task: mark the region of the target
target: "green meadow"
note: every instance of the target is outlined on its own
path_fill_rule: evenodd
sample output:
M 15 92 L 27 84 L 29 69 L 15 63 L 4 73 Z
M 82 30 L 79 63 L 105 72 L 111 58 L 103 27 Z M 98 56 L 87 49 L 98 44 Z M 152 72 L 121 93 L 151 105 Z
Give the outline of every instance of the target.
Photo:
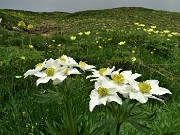
M 73 13 L 57 12 L 46 13 L 0 9 L 0 135 L 71 135 L 68 123 L 65 114 L 62 101 L 59 97 L 57 90 L 60 91 L 65 87 L 63 83 L 56 87 L 53 86 L 51 81 L 45 84 L 36 85 L 37 78 L 33 76 L 23 77 L 24 73 L 30 69 L 34 69 L 36 64 L 51 58 L 56 59 L 63 55 L 66 55 L 73 58 L 78 62 L 83 61 L 90 65 L 96 66 L 96 69 L 115 66 L 115 69 L 130 70 L 134 73 L 138 73 L 143 75 L 137 79 L 138 81 L 151 80 L 159 80 L 159 86 L 170 90 L 172 94 L 163 95 L 164 103 L 150 98 L 147 103 L 138 105 L 136 111 L 143 112 L 142 116 L 149 114 L 155 114 L 152 120 L 144 121 L 139 123 L 150 128 L 147 133 L 142 130 L 138 130 L 138 125 L 133 126 L 126 122 L 121 125 L 121 135 L 180 135 L 180 91 L 180 17 L 180 13 L 164 11 L 160 11 L 142 8 L 117 8 L 113 9 L 89 11 L 85 11 Z M 75 132 L 74 135 L 115 135 L 114 128 L 108 120 L 112 116 L 104 105 L 96 106 L 92 112 L 89 111 L 90 92 L 94 89 L 94 84 L 85 77 L 90 74 L 82 71 L 83 74 L 70 76 L 66 80 L 70 91 L 71 105 L 71 109 L 74 121 Z M 26 26 L 18 25 L 20 21 L 24 22 Z M 33 27 L 31 28 L 27 27 L 30 23 Z M 105 124 L 99 122 L 103 120 Z

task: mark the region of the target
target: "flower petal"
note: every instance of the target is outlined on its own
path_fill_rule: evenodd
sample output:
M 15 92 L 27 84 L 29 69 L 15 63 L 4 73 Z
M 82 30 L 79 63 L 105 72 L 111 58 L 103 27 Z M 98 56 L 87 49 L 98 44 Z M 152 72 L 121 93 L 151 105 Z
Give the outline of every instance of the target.
M 124 71 L 120 73 L 126 78 L 130 78 L 132 73 L 132 71 Z
M 114 101 L 118 103 L 118 104 L 122 104 L 122 100 L 117 94 L 113 94 L 113 95 L 108 97 L 108 102 Z
M 165 104 L 164 100 L 156 97 L 154 96 L 150 96 L 152 97 L 148 97 L 150 98 L 158 100 Z
M 102 103 L 100 101 L 96 99 L 95 101 L 95 99 L 91 99 L 89 103 L 89 111 L 90 109 L 91 113 L 96 105 L 100 105 Z
M 159 87 L 158 84 L 159 86 L 159 81 L 157 80 L 146 80 L 145 82 L 149 83 L 151 86 L 152 87 Z
M 79 68 L 81 68 L 84 72 L 85 70 L 90 71 L 94 71 L 93 68 L 97 68 L 95 66 L 91 65 L 87 65 L 83 66 L 79 66 Z
M 116 89 L 118 89 L 117 92 L 119 92 L 121 94 L 127 94 L 132 90 L 132 86 L 128 85 L 123 85 L 121 86 L 120 86 Z
M 55 65 L 53 63 L 55 60 L 51 58 L 47 61 L 46 60 L 46 64 L 43 66 L 46 68 L 51 68 L 53 66 L 51 65 Z
M 103 96 L 105 97 L 100 97 L 99 99 L 102 104 L 105 105 L 106 105 L 107 99 L 108 101 L 109 96 Z
M 109 88 L 107 89 L 112 88 L 116 88 L 118 86 L 110 80 L 104 77 L 104 79 L 102 81 L 102 87 Z
M 62 81 L 66 78 L 68 77 L 65 75 L 57 74 L 56 73 L 52 79 L 53 80 L 58 79 Z
M 168 93 L 168 94 L 172 94 L 168 89 L 160 87 L 156 88 L 154 88 L 149 92 L 152 94 L 158 95 L 162 95 Z
M 111 67 L 113 68 L 107 68 L 107 69 L 103 74 L 103 76 L 110 75 L 112 74 L 112 72 L 115 68 L 115 66 Z
M 24 75 L 24 79 L 25 78 L 30 75 L 34 75 L 37 71 L 33 69 L 32 70 L 28 70 Z
M 131 75 L 131 79 L 135 79 L 141 76 L 141 74 L 136 73 Z
M 43 78 L 47 76 L 47 74 L 43 72 L 36 72 L 34 75 L 38 77 L 42 77 Z
M 39 78 L 36 83 L 37 87 L 40 83 L 47 83 L 50 79 L 50 77 L 47 77 L 43 78 Z
M 81 74 L 76 68 L 72 68 L 74 69 L 69 70 L 67 75 L 76 74 Z
M 113 70 L 112 75 L 117 74 L 119 74 L 119 71 L 123 69 L 118 69 L 120 70 L 114 71 Z
M 60 79 L 58 78 L 54 79 L 53 81 L 53 85 L 56 85 L 62 83 L 63 81 L 66 77 Z
M 130 92 L 129 95 L 130 99 L 135 99 L 141 103 L 146 103 L 148 101 L 148 97 L 144 96 L 141 92 L 133 93 L 135 92 Z
M 89 103 L 89 109 L 92 113 L 92 111 L 96 105 L 100 105 L 101 103 L 98 97 L 100 96 L 98 94 L 95 90 L 95 89 L 91 91 L 90 97 L 91 99 Z

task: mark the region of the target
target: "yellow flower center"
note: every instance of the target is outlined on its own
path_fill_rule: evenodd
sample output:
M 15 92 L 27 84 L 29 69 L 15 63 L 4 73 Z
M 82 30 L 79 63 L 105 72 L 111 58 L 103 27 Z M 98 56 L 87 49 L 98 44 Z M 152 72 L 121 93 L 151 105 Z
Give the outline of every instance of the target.
M 55 72 L 55 69 L 53 68 L 47 68 L 45 71 L 48 77 L 49 76 L 53 76 Z
M 125 80 L 123 75 L 121 74 L 116 74 L 112 76 L 112 80 L 117 83 L 122 84 L 124 81 Z
M 102 77 L 103 75 L 103 73 L 108 69 L 104 68 L 102 68 L 99 70 L 99 73 Z
M 151 85 L 145 82 L 141 82 L 138 84 L 139 90 L 143 93 L 149 93 L 152 88 Z
M 66 59 L 64 58 L 58 58 L 61 60 L 59 61 L 66 62 Z
M 88 65 L 84 62 L 80 61 L 79 64 L 79 66 L 85 66 Z
M 35 68 L 41 67 L 42 65 L 42 63 L 39 63 L 35 65 Z
M 108 89 L 107 88 L 99 87 L 97 91 L 100 96 L 102 97 L 107 95 Z

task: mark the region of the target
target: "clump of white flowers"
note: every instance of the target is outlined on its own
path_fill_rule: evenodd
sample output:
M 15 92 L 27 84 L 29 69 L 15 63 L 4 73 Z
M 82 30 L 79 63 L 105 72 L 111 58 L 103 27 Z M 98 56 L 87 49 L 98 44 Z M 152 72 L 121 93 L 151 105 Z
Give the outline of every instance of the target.
M 125 71 L 119 72 L 122 70 L 120 69 L 114 72 L 115 67 L 111 68 L 113 69 L 107 68 L 102 68 L 99 70 L 95 70 L 91 73 L 94 75 L 90 75 L 86 77 L 89 78 L 94 78 L 89 81 L 95 81 L 95 89 L 93 89 L 90 95 L 91 100 L 90 101 L 89 106 L 89 110 L 92 111 L 95 106 L 101 104 L 106 105 L 106 102 L 116 101 L 119 105 L 123 103 L 121 98 L 119 97 L 117 93 L 121 95 L 126 98 L 133 99 L 134 99 L 141 103 L 146 103 L 148 100 L 148 98 L 151 98 L 159 100 L 163 102 L 164 102 L 162 95 L 167 94 L 165 93 L 172 94 L 169 90 L 165 88 L 159 87 L 159 81 L 157 80 L 149 80 L 142 82 L 138 82 L 134 80 L 142 75 L 137 73 L 134 74 L 130 71 Z
M 165 88 L 159 87 L 159 81 L 157 80 L 147 80 L 143 82 L 137 82 L 135 79 L 141 76 L 141 74 L 135 73 L 133 75 L 132 71 L 121 71 L 121 69 L 115 71 L 115 67 L 109 68 L 102 68 L 98 70 L 95 69 L 96 67 L 92 65 L 89 65 L 81 60 L 78 64 L 73 58 L 63 55 L 59 58 L 55 59 L 50 58 L 50 59 L 36 65 L 35 69 L 31 69 L 27 71 L 24 75 L 24 77 L 31 75 L 38 77 L 38 79 L 36 83 L 37 86 L 42 83 L 46 83 L 50 80 L 52 80 L 54 85 L 56 85 L 63 82 L 69 75 L 76 74 L 81 74 L 79 70 L 77 69 L 79 68 L 83 71 L 91 71 L 92 75 L 87 76 L 86 79 L 91 78 L 90 81 L 95 81 L 95 87 L 91 92 L 90 96 L 89 109 L 91 111 L 93 111 L 94 107 L 101 104 L 106 105 L 107 102 L 111 102 L 113 101 L 121 105 L 122 104 L 123 104 L 122 98 L 118 96 L 118 92 L 122 97 L 136 100 L 141 103 L 146 103 L 148 100 L 148 98 L 151 98 L 159 100 L 163 102 L 164 102 L 164 100 L 161 96 L 167 93 L 170 94 L 172 93 L 169 90 Z
M 60 83 L 70 75 L 73 74 L 81 74 L 77 68 L 79 68 L 83 70 L 83 71 L 87 70 L 91 71 L 96 66 L 89 65 L 84 62 L 80 61 L 79 64 L 72 58 L 70 57 L 65 56 L 67 55 L 62 55 L 61 57 L 57 59 L 53 59 L 51 58 L 48 60 L 46 60 L 42 63 L 38 63 L 35 67 L 35 69 L 31 69 L 27 71 L 24 75 L 24 77 L 26 77 L 30 75 L 33 75 L 39 78 L 36 83 L 37 86 L 42 83 L 46 83 L 50 80 L 52 80 L 54 85 L 56 85 Z

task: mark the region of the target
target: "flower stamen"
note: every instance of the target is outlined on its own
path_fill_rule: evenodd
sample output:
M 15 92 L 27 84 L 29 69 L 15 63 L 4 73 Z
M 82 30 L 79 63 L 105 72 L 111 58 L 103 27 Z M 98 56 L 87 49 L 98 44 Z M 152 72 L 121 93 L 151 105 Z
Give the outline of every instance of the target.
M 59 61 L 66 62 L 66 59 L 64 58 L 58 58 L 61 60 Z
M 107 88 L 99 87 L 97 91 L 100 96 L 102 97 L 107 95 L 108 91 L 108 89 Z
M 123 75 L 121 74 L 115 74 L 112 76 L 112 80 L 116 83 L 122 84 L 124 81 L 125 80 Z
M 42 63 L 39 63 L 35 65 L 35 68 L 41 67 L 42 65 Z
M 104 73 L 107 69 L 108 68 L 102 68 L 99 70 L 99 73 L 102 77 Z
M 48 77 L 49 76 L 53 76 L 55 72 L 55 69 L 53 68 L 47 68 L 45 71 Z
M 145 82 L 141 82 L 138 84 L 139 90 L 143 93 L 149 93 L 150 92 L 152 88 L 151 85 Z
M 85 66 L 88 65 L 84 62 L 80 61 L 79 64 L 79 66 Z

